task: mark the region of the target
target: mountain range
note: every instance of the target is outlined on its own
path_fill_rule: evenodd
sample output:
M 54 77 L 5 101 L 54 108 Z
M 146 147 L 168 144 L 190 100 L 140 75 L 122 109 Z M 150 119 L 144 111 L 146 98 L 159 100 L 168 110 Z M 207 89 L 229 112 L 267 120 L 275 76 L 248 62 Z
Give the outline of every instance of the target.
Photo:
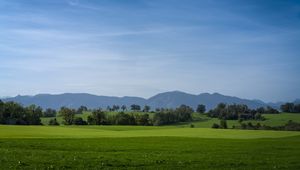
M 33 96 L 21 96 L 19 95 L 15 97 L 5 98 L 1 100 L 6 101 L 12 101 L 20 103 L 25 106 L 33 104 L 40 106 L 45 109 L 45 108 L 49 108 L 58 109 L 63 106 L 73 108 L 77 108 L 83 105 L 89 108 L 106 108 L 107 106 L 118 105 L 125 105 L 128 107 L 133 104 L 137 104 L 141 106 L 148 105 L 153 109 L 156 108 L 175 108 L 183 104 L 196 108 L 198 104 L 204 104 L 208 110 L 214 108 L 218 104 L 222 102 L 224 103 L 231 104 L 235 103 L 238 104 L 245 104 L 252 108 L 271 106 L 278 109 L 283 102 L 273 103 L 266 103 L 259 100 L 255 100 L 243 99 L 236 97 L 223 95 L 218 93 L 208 94 L 210 93 L 203 93 L 198 95 L 190 94 L 184 92 L 176 91 L 169 92 L 161 93 L 147 99 L 139 97 L 127 97 L 129 96 L 122 97 L 100 96 L 84 93 L 68 93 L 52 95 L 53 94 L 40 94 Z M 295 102 L 300 101 L 298 98 Z

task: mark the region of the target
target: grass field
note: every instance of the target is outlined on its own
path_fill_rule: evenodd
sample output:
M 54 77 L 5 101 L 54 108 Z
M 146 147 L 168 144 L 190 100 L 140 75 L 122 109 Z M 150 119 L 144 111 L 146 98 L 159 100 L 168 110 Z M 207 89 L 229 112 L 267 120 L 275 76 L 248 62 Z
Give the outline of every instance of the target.
M 274 131 L 226 130 L 203 128 L 188 128 L 171 126 L 161 127 L 121 126 L 59 126 L 55 127 L 47 126 L 6 126 L 2 125 L 0 128 L 0 151 L 1 155 L 0 159 L 1 169 L 114 169 L 300 169 L 300 164 L 299 160 L 300 154 L 300 132 Z
M 220 122 L 216 119 L 212 119 L 202 115 L 197 115 L 198 119 L 194 123 L 196 128 L 189 128 L 190 123 L 167 126 L 52 126 L 14 126 L 0 125 L 0 169 L 118 169 L 247 169 L 251 170 L 256 169 L 280 169 L 295 170 L 300 169 L 300 132 L 284 131 L 244 130 L 236 130 L 230 129 L 226 130 L 209 128 L 213 122 Z M 298 114 L 284 114 L 280 115 L 264 115 L 268 119 L 263 123 L 271 125 L 280 125 L 291 119 L 295 121 L 300 121 Z M 235 121 L 228 121 L 229 124 L 238 123 Z M 90 113 L 84 113 L 83 117 Z

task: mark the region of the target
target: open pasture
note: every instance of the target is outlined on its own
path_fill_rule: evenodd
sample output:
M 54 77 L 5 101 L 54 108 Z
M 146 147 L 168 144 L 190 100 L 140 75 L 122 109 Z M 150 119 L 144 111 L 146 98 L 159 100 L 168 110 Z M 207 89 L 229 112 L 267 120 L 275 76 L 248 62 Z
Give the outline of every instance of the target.
M 2 125 L 0 128 L 0 169 L 290 169 L 300 169 L 300 164 L 299 160 L 300 154 L 300 132 L 273 131 L 225 130 L 205 128 L 190 128 L 171 126 L 160 127 L 126 126 L 58 126 L 54 127 L 50 126 L 6 126 Z

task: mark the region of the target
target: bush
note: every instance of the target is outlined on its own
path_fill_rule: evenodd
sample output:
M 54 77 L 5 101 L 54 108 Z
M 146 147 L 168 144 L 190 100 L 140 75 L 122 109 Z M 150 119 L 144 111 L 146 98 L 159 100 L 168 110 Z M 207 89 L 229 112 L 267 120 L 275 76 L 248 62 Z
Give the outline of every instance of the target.
M 57 115 L 56 110 L 49 108 L 47 108 L 43 114 L 44 117 L 56 117 L 56 113 Z

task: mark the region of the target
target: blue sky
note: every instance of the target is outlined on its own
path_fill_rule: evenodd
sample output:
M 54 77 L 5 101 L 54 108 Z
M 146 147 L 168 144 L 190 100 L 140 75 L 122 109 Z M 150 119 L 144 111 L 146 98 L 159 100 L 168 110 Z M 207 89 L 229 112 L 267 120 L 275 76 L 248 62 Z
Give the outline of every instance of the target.
M 265 101 L 291 101 L 300 96 L 300 1 L 270 0 L 251 0 L 247 1 L 229 0 L 104 0 L 0 0 L 0 96 L 31 95 L 42 93 L 84 92 L 101 95 L 149 97 L 160 92 L 179 90 L 195 94 L 206 92 L 218 92 L 223 94 L 252 99 L 261 99 Z

